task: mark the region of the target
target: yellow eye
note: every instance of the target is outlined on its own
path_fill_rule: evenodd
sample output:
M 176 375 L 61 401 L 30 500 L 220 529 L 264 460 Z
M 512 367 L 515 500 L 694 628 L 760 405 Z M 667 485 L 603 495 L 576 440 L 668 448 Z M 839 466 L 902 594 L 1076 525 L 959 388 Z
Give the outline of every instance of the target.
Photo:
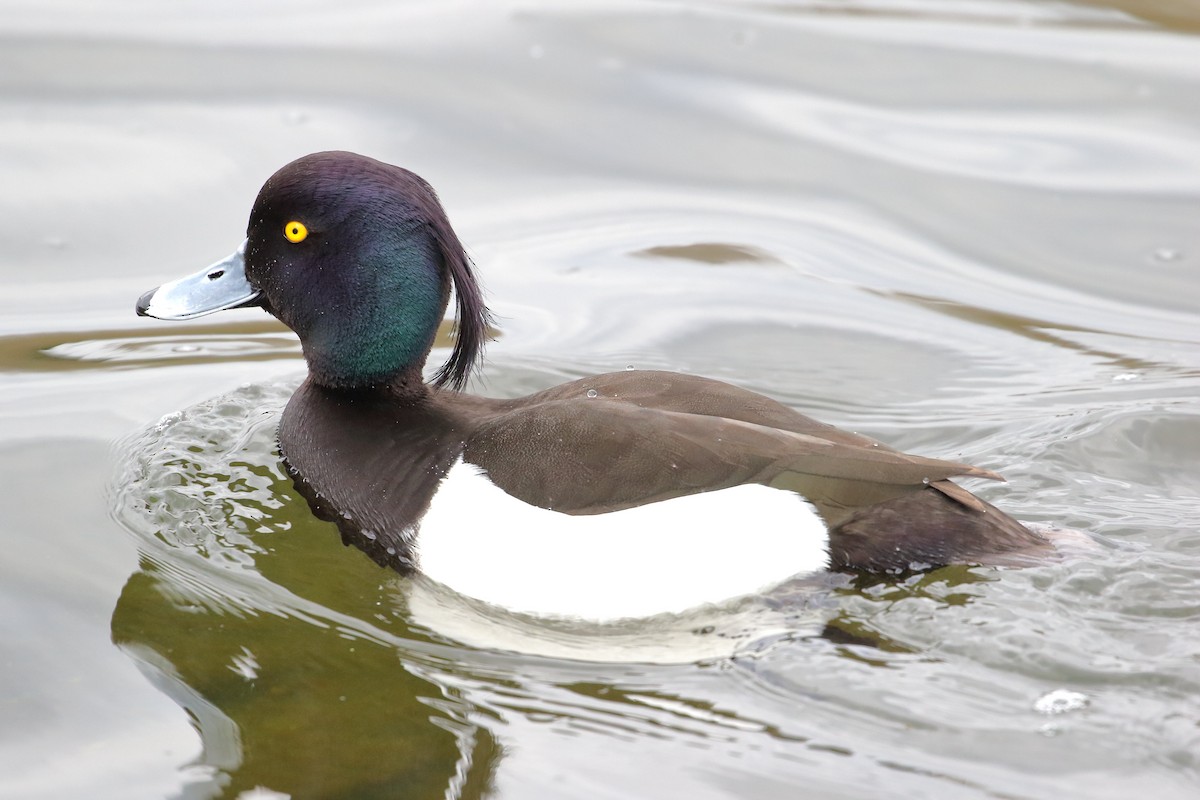
M 304 224 L 298 221 L 289 221 L 284 227 L 284 232 L 285 236 L 290 242 L 297 243 L 301 242 L 308 236 L 308 229 Z

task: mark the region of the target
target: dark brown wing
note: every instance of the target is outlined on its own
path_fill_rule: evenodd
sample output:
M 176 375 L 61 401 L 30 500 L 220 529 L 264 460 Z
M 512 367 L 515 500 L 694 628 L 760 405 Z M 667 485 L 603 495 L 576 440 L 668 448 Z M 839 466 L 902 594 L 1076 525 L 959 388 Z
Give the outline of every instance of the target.
M 924 488 L 929 483 L 957 475 L 993 477 L 991 473 L 966 465 L 904 454 L 882 447 L 847 442 L 726 417 L 643 406 L 638 400 L 662 399 L 662 395 L 607 394 L 613 387 L 595 379 L 567 386 L 575 389 L 537 395 L 537 401 L 499 415 L 474 430 L 467 444 L 465 458 L 483 467 L 500 487 L 529 503 L 575 514 L 600 513 L 698 492 L 757 482 L 797 490 L 811 500 L 832 524 L 846 517 L 853 509 Z M 668 405 L 710 408 L 714 405 L 694 399 Z M 825 434 L 827 426 L 809 425 L 810 430 Z M 587 396 L 588 389 L 598 392 L 595 398 Z
M 554 400 L 584 398 L 589 389 L 604 397 L 647 408 L 742 421 L 772 428 L 806 434 L 837 443 L 894 450 L 888 446 L 856 433 L 852 433 L 815 420 L 761 394 L 709 378 L 663 371 L 635 370 L 604 374 L 557 386 L 527 398 L 530 404 Z

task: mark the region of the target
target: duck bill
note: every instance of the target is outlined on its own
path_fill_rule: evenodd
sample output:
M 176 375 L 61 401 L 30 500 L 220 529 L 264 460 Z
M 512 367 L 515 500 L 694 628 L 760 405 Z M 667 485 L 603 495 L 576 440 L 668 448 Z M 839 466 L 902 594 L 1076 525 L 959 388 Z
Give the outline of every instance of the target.
M 167 320 L 183 320 L 237 307 L 258 305 L 261 293 L 248 282 L 245 273 L 244 257 L 246 242 L 244 241 L 233 254 L 197 273 L 160 286 L 142 295 L 136 303 L 136 314 Z

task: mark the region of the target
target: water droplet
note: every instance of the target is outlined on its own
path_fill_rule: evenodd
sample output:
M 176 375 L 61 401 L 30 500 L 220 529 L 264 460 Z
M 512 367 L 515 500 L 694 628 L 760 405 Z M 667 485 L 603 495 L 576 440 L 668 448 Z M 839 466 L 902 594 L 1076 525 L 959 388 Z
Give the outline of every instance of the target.
M 397 553 L 394 547 L 389 546 L 386 549 L 387 554 L 393 556 Z
M 367 540 L 373 541 L 377 539 L 377 534 L 369 529 L 363 529 L 362 534 Z
M 593 389 L 588 389 L 585 395 L 589 398 L 596 398 L 599 394 L 597 390 Z
M 1042 714 L 1055 715 L 1083 709 L 1089 704 L 1087 695 L 1082 693 L 1064 689 L 1056 689 L 1040 697 L 1034 704 L 1034 709 Z
M 352 519 L 351 513 L 347 512 L 341 512 L 340 516 L 344 519 L 348 521 Z
M 635 371 L 636 367 L 632 364 L 629 364 L 625 367 L 626 371 Z
M 931 480 L 927 477 L 923 477 L 922 479 L 922 483 L 926 485 L 930 484 Z
M 1152 256 L 1155 261 L 1162 262 L 1169 262 L 1176 261 L 1182 258 L 1183 254 L 1180 249 L 1164 246 L 1156 248 L 1152 253 Z

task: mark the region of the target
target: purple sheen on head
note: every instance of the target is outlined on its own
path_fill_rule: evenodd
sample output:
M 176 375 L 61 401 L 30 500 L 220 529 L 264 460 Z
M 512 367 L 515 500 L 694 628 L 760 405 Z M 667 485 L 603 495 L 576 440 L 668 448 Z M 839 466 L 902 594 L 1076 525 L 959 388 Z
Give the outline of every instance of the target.
M 252 229 L 257 218 L 271 233 L 283 220 L 274 218 L 288 209 L 301 208 L 316 216 L 317 228 L 344 229 L 347 220 L 357 219 L 361 223 L 371 219 L 368 228 L 360 224 L 352 226 L 365 241 L 376 240 L 370 226 L 386 226 L 393 231 L 416 225 L 431 237 L 441 264 L 444 299 L 452 286 L 456 299 L 457 332 L 451 355 L 430 379 L 432 386 L 463 390 L 473 369 L 480 363 L 491 317 L 487 309 L 472 264 L 449 221 L 434 189 L 421 177 L 405 169 L 350 152 L 330 151 L 305 155 L 282 168 L 265 183 L 252 213 Z M 334 357 L 335 364 L 345 362 L 344 357 Z

